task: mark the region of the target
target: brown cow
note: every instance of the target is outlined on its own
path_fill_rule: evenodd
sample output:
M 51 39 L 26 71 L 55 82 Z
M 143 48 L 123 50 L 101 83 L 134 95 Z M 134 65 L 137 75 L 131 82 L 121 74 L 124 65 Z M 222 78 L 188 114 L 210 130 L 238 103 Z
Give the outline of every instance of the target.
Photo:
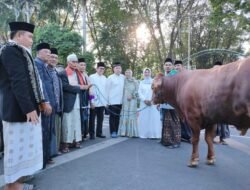
M 219 123 L 225 123 L 234 125 L 244 135 L 250 126 L 250 57 L 247 58 L 225 65 L 208 69 L 189 71 L 184 71 L 173 76 L 164 77 L 162 74 L 157 75 L 154 80 L 152 85 L 153 93 L 153 102 L 156 104 L 168 102 L 170 104 L 175 107 L 181 118 L 185 118 L 192 129 L 193 135 L 192 142 L 193 148 L 191 160 L 189 166 L 194 167 L 198 165 L 199 159 L 198 145 L 201 129 L 205 129 L 205 139 L 208 145 L 207 164 L 215 164 L 215 155 L 213 146 L 214 124 Z

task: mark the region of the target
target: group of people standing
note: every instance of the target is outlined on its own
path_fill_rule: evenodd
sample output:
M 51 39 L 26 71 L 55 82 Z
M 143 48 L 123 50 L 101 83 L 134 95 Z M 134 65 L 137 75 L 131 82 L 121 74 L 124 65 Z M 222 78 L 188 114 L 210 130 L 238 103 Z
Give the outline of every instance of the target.
M 0 49 L 0 112 L 4 143 L 4 173 L 6 184 L 5 190 L 28 189 L 33 189 L 33 185 L 23 183 L 23 177 L 28 176 L 54 162 L 52 158 L 57 155 L 69 152 L 71 148 L 81 148 L 81 142 L 85 140 L 89 134 L 89 140 L 97 138 L 107 138 L 103 132 L 103 123 L 105 109 L 109 114 L 110 137 L 115 138 L 119 136 L 161 139 L 161 143 L 170 148 L 178 148 L 182 138 L 189 142 L 191 138 L 191 131 L 186 122 L 181 120 L 172 106 L 168 104 L 158 105 L 152 105 L 152 91 L 151 86 L 153 81 L 151 69 L 147 68 L 143 69 L 143 78 L 140 82 L 134 78 L 132 70 L 128 69 L 122 75 L 122 65 L 119 61 L 112 64 L 113 74 L 107 77 L 104 74 L 106 67 L 105 62 L 97 62 L 96 73 L 87 76 L 85 58 L 79 58 L 73 53 L 67 56 L 67 67 L 61 71 L 57 70 L 58 60 L 58 51 L 47 43 L 41 43 L 36 46 L 36 59 L 32 58 L 31 50 L 33 42 L 33 33 L 35 26 L 24 22 L 10 22 L 10 41 Z M 166 76 L 173 76 L 184 69 L 180 60 L 173 63 L 172 59 L 167 58 L 164 63 L 164 71 Z
M 85 73 L 86 66 L 84 58 L 79 58 L 79 60 L 75 54 L 70 54 L 67 58 L 67 67 L 63 70 L 59 72 L 55 69 L 58 63 L 58 52 L 56 48 L 51 48 L 48 43 L 41 43 L 36 46 L 37 56 L 34 60 L 35 65 L 37 69 L 44 96 L 44 102 L 49 106 L 49 111 L 41 113 L 42 134 L 43 146 L 43 168 L 45 168 L 47 164 L 54 164 L 53 157 L 59 154 L 69 152 L 70 147 L 80 148 L 83 136 L 87 134 L 87 123 L 85 118 L 88 113 L 89 90 L 90 86 L 88 78 Z
M 121 136 L 148 138 L 161 138 L 162 134 L 162 125 L 159 108 L 151 103 L 152 91 L 151 87 L 152 83 L 151 70 L 147 67 L 143 72 L 143 80 L 139 82 L 133 76 L 132 70 L 128 69 L 122 75 L 122 66 L 120 62 L 116 62 L 112 64 L 113 73 L 106 78 L 104 74 L 106 66 L 104 62 L 97 62 L 96 73 L 89 76 L 86 73 L 86 64 L 84 58 L 79 58 L 74 54 L 67 55 L 67 67 L 61 71 L 57 71 L 58 57 L 58 52 L 56 48 L 52 48 L 48 43 L 41 43 L 36 46 L 36 56 L 33 60 L 31 51 L 33 40 L 34 25 L 23 22 L 13 22 L 9 24 L 11 30 L 10 37 L 10 41 L 1 48 L 0 54 L 1 60 L 0 69 L 1 115 L 3 122 L 3 129 L 5 149 L 4 163 L 5 175 L 5 179 L 7 183 L 6 189 L 15 189 L 25 185 L 19 183 L 19 179 L 24 176 L 30 175 L 41 168 L 45 168 L 47 164 L 54 164 L 53 157 L 59 154 L 69 152 L 71 147 L 81 148 L 81 142 L 86 138 L 89 133 L 89 139 L 102 138 L 106 138 L 102 131 L 103 125 L 104 113 L 105 107 L 109 113 L 109 118 L 110 136 L 114 138 Z M 95 118 L 97 118 L 97 127 L 95 127 Z M 138 113 L 138 102 L 140 102 L 140 107 Z M 32 185 L 27 187 L 32 189 Z
M 0 48 L 0 103 L 1 129 L 3 129 L 4 149 L 4 175 L 6 184 L 5 189 L 7 190 L 26 189 L 30 190 L 34 188 L 33 185 L 23 183 L 27 177 L 33 174 L 40 169 L 45 168 L 47 164 L 53 164 L 54 162 L 52 158 L 62 152 L 68 152 L 70 147 L 81 148 L 80 142 L 85 138 L 88 133 L 89 118 L 89 103 L 91 99 L 90 87 L 91 87 L 89 79 L 85 72 L 86 64 L 83 58 L 79 58 L 74 54 L 70 54 L 67 58 L 67 67 L 59 72 L 56 68 L 58 61 L 58 51 L 47 43 L 41 43 L 36 46 L 36 59 L 32 58 L 33 33 L 35 26 L 31 24 L 23 22 L 9 22 L 10 30 L 10 41 Z M 96 108 L 92 107 L 91 115 L 93 118 L 98 111 L 98 104 Z M 98 129 L 97 136 L 103 137 L 101 130 Z M 95 127 L 94 122 L 90 123 L 90 129 Z M 105 66 L 99 63 L 100 67 Z
M 120 104 L 111 104 L 108 102 L 110 113 L 110 127 L 112 125 L 112 117 L 116 117 L 118 119 L 113 124 L 116 124 L 119 136 L 137 137 L 144 138 L 161 139 L 161 143 L 170 148 L 179 147 L 181 139 L 188 141 L 191 139 L 191 130 L 185 121 L 181 121 L 178 116 L 173 107 L 167 103 L 162 105 L 152 105 L 152 91 L 151 87 L 153 82 L 151 70 L 148 68 L 143 69 L 143 80 L 139 81 L 132 77 L 133 72 L 129 69 L 125 71 L 125 79 L 119 81 L 118 78 L 108 85 L 108 93 L 113 94 L 115 98 L 118 98 L 118 92 L 120 92 Z M 182 62 L 177 60 L 173 63 L 171 58 L 166 58 L 164 65 L 164 71 L 166 76 L 170 76 L 182 71 L 183 69 Z M 113 79 L 116 75 L 117 66 L 115 65 L 113 69 L 115 73 L 109 77 L 108 80 Z M 117 137 L 117 131 L 113 132 L 111 127 L 111 137 Z M 117 93 L 115 93 L 116 87 L 117 85 L 121 89 L 117 89 Z M 122 70 L 120 64 L 118 70 Z M 140 106 L 138 110 L 138 102 Z M 108 98 L 106 99 L 110 100 L 112 99 Z
M 109 113 L 109 120 L 110 134 L 113 139 L 119 136 L 137 137 L 146 138 L 161 138 L 162 134 L 162 125 L 159 108 L 151 103 L 152 92 L 151 87 L 152 83 L 151 70 L 147 67 L 143 72 L 143 80 L 139 82 L 133 77 L 132 69 L 125 70 L 125 75 L 122 74 L 122 67 L 120 62 L 116 62 L 112 64 L 113 73 L 107 79 L 104 75 L 105 67 L 105 63 L 101 62 L 97 63 L 96 73 L 89 76 L 86 73 L 86 64 L 84 58 L 79 58 L 74 54 L 67 55 L 67 67 L 63 70 L 59 72 L 56 68 L 58 63 L 58 52 L 56 48 L 52 48 L 48 43 L 41 43 L 36 46 L 36 56 L 33 60 L 31 51 L 33 40 L 34 25 L 23 22 L 13 22 L 9 24 L 11 30 L 10 37 L 10 41 L 1 48 L 0 54 L 1 58 L 0 71 L 1 113 L 3 124 L 3 129 L 5 149 L 4 163 L 5 179 L 7 184 L 6 189 L 20 189 L 20 185 L 31 190 L 34 186 L 20 183 L 20 179 L 24 176 L 30 175 L 41 168 L 45 168 L 47 164 L 54 164 L 53 157 L 59 154 L 69 152 L 71 147 L 80 148 L 81 146 L 80 142 L 84 140 L 89 133 L 89 139 L 96 139 L 94 137 L 105 138 L 102 129 L 105 107 Z M 95 131 L 95 119 L 97 116 L 97 126 Z M 138 102 L 140 102 L 140 107 L 138 113 Z

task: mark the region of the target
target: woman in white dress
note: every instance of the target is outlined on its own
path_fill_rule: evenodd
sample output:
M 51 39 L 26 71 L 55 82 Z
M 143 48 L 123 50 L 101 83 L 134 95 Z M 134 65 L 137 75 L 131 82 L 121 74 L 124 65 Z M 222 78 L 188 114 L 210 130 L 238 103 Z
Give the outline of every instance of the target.
M 139 137 L 142 138 L 161 138 L 161 134 L 162 126 L 160 118 L 160 113 L 157 109 L 156 105 L 152 105 L 151 101 L 152 97 L 152 91 L 151 87 L 153 80 L 151 77 L 151 70 L 147 68 L 143 71 L 144 78 L 145 79 L 140 82 L 138 93 L 139 93 L 140 103 L 140 109 L 144 109 L 139 113 L 138 123 Z M 149 106 L 146 108 L 144 107 Z

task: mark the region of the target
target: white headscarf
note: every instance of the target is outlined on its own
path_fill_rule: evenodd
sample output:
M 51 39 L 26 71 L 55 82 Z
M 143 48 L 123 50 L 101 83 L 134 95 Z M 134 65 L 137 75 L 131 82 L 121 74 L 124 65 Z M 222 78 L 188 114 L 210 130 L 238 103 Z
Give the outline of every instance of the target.
M 144 79 L 141 81 L 145 84 L 151 84 L 153 80 L 152 81 L 151 74 L 151 69 L 147 68 L 145 68 L 143 69 L 143 73 Z M 145 71 L 147 71 L 147 70 L 150 72 L 150 76 L 146 77 L 144 75 Z

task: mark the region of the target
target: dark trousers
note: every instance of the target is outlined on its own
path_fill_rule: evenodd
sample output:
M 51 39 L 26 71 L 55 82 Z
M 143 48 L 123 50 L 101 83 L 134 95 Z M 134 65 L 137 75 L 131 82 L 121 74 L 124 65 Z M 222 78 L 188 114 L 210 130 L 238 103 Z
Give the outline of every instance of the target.
M 47 116 L 42 113 L 41 117 L 42 121 L 42 132 L 43 148 L 43 169 L 46 168 L 46 165 L 50 158 L 51 138 L 52 131 L 51 126 L 52 119 L 51 116 Z
M 50 116 L 50 157 L 56 156 L 58 154 L 56 137 L 57 133 L 56 135 L 55 124 L 55 120 L 56 112 L 55 114 L 54 110 Z
M 189 126 L 186 121 L 182 122 L 184 121 L 180 121 L 181 127 L 181 138 L 184 140 L 190 141 L 192 136 L 192 132 L 190 127 Z
M 117 133 L 118 131 L 120 116 L 121 111 L 122 107 L 122 105 L 110 105 L 109 107 L 109 111 L 110 115 L 109 119 L 110 133 L 116 132 Z
M 221 137 L 220 138 L 220 141 L 222 141 L 222 140 L 230 137 L 230 135 L 229 126 L 226 124 L 224 124 L 220 123 L 222 124 L 217 124 L 216 135 L 217 136 Z
M 0 152 L 3 152 L 4 151 L 4 147 L 3 134 L 3 124 L 1 118 L 0 121 L 0 134 L 1 132 L 0 137 Z
M 97 107 L 93 109 L 90 109 L 89 127 L 89 132 L 90 136 L 94 136 L 95 134 L 95 119 L 97 116 L 97 122 L 96 135 L 102 135 L 102 131 L 104 115 L 104 111 L 105 107 L 103 106 L 101 107 Z
M 81 118 L 81 126 L 82 136 L 85 138 L 89 132 L 89 122 L 88 124 L 89 120 L 89 108 L 85 108 L 80 110 Z

